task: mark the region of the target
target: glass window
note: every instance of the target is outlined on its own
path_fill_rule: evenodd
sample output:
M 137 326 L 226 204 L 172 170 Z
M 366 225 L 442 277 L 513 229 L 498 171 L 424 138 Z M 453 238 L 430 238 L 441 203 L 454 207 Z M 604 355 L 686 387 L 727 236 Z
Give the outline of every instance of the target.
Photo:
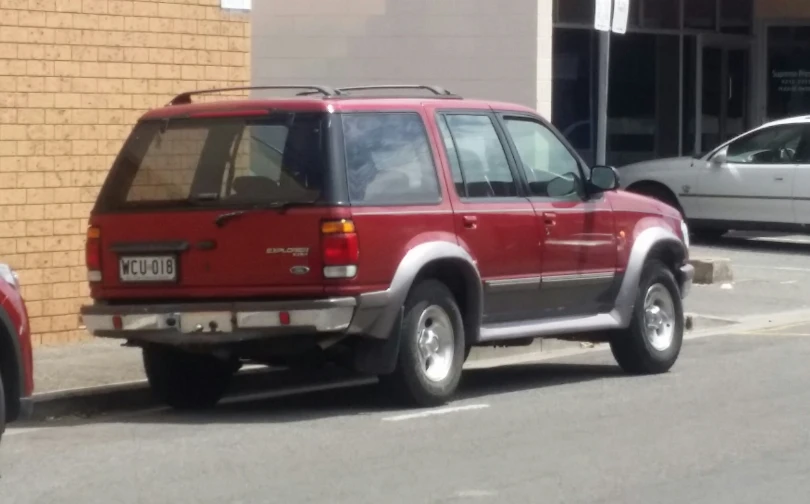
M 685 18 L 684 23 L 686 28 L 697 29 L 711 31 L 716 31 L 717 27 L 717 0 L 684 0 Z
M 545 126 L 535 121 L 513 118 L 507 118 L 506 122 L 507 128 L 515 145 L 532 194 L 533 196 L 550 197 L 568 196 L 578 192 L 582 185 L 581 174 L 577 160 L 559 139 Z
M 446 149 L 446 153 L 451 169 L 454 184 L 457 194 L 461 195 L 465 195 L 464 181 L 458 156 L 452 136 L 449 130 L 444 117 L 440 116 L 437 120 L 444 144 Z
M 742 164 L 786 164 L 793 163 L 800 145 L 805 135 L 806 126 L 802 125 L 785 125 L 776 126 L 754 132 L 731 143 L 728 147 L 727 159 L 729 163 Z
M 106 210 L 140 207 L 165 208 L 201 206 L 273 205 L 294 202 L 314 202 L 321 196 L 325 166 L 323 151 L 323 114 L 288 114 L 280 113 L 266 119 L 174 119 L 170 122 L 144 122 L 136 127 L 125 145 L 105 184 L 99 203 Z
M 753 0 L 721 0 L 721 9 L 720 26 L 721 32 L 736 34 L 749 34 L 751 31 L 754 10 L 753 5 Z
M 642 25 L 648 28 L 675 29 L 680 29 L 680 0 L 644 0 Z M 636 0 L 635 4 L 641 3 Z
M 437 203 L 440 199 L 438 180 L 426 131 L 421 117 L 415 113 L 356 113 L 343 115 L 343 124 L 350 202 L 354 204 L 372 205 Z
M 594 0 L 557 0 L 557 14 L 559 22 L 574 23 L 586 23 L 593 26 L 595 14 L 595 4 Z
M 767 109 L 768 121 L 796 115 L 810 114 L 810 55 L 810 27 L 775 26 L 768 28 L 767 50 L 768 54 L 768 94 Z
M 464 182 L 464 192 L 458 194 L 463 197 L 476 198 L 499 197 L 513 197 L 518 195 L 517 187 L 508 163 L 506 155 L 491 118 L 485 115 L 454 115 L 446 115 L 447 124 L 451 133 L 453 146 L 458 156 Z M 447 138 L 444 143 L 447 147 Z

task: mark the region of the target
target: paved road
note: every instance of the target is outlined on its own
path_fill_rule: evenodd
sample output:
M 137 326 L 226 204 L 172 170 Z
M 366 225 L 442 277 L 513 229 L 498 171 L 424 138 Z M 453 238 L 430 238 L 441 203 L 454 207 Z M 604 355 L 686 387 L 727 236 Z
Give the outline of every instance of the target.
M 719 257 L 731 259 L 735 279 L 733 283 L 726 285 L 696 285 L 686 304 L 687 310 L 694 313 L 734 320 L 753 314 L 774 313 L 789 310 L 810 308 L 810 236 L 796 235 L 782 235 L 774 233 L 733 233 L 712 244 L 694 243 L 691 252 L 692 257 Z
M 202 417 L 158 411 L 73 425 L 11 431 L 0 451 L 0 495 L 3 503 L 175 503 L 432 503 L 436 502 L 565 503 L 806 503 L 810 489 L 810 327 L 797 326 L 748 334 L 715 336 L 689 341 L 674 372 L 658 377 L 637 378 L 620 375 L 607 352 L 593 352 L 556 361 L 474 370 L 465 375 L 462 397 L 445 410 L 405 411 L 382 407 L 373 387 L 367 386 L 227 405 Z

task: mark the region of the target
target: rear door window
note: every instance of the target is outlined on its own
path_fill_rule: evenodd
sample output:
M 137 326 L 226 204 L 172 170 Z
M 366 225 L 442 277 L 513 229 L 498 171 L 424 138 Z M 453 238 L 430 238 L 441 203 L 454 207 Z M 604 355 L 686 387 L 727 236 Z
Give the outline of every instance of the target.
M 319 201 L 323 193 L 326 166 L 324 153 L 325 137 L 323 114 L 301 113 L 282 113 L 259 119 L 173 119 L 169 121 L 143 122 L 136 127 L 111 172 L 99 198 L 99 204 L 102 210 L 207 206 L 270 206 L 289 203 L 306 203 Z
M 342 116 L 345 147 L 349 197 L 352 205 L 433 204 L 440 202 L 440 191 L 432 153 L 423 121 L 418 113 L 349 113 Z

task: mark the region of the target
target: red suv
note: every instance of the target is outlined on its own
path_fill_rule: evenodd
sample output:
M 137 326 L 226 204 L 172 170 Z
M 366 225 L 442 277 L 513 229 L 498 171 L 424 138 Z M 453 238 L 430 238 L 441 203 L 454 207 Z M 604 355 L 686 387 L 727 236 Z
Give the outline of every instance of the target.
M 33 367 L 31 337 L 28 315 L 19 287 L 17 276 L 8 265 L 0 263 L 0 437 L 2 437 L 6 424 L 29 416 L 32 408 L 33 380 Z
M 96 336 L 125 339 L 143 349 L 146 374 L 155 393 L 173 407 L 191 408 L 215 405 L 242 362 L 293 366 L 319 358 L 345 363 L 361 372 L 379 375 L 381 383 L 415 405 L 444 403 L 457 388 L 466 356 L 472 346 L 525 345 L 535 338 L 609 342 L 619 365 L 631 373 L 667 372 L 679 356 L 684 328 L 682 300 L 691 284 L 686 227 L 676 209 L 651 199 L 617 191 L 617 174 L 611 167 L 587 167 L 554 127 L 528 108 L 513 104 L 468 100 L 432 86 L 367 86 L 342 89 L 292 86 L 250 89 L 292 89 L 299 94 L 286 98 L 191 103 L 194 96 L 223 90 L 187 92 L 141 118 L 114 164 L 89 220 L 86 255 L 93 304 L 82 309 L 84 323 Z

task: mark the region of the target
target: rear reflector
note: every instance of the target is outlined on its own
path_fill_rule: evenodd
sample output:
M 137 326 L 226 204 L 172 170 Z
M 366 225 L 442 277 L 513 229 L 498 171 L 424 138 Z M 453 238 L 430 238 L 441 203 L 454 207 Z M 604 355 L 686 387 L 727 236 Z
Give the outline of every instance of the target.
M 88 281 L 93 282 L 99 282 L 102 280 L 101 269 L 101 232 L 99 228 L 91 226 L 87 228 L 86 249 L 86 264 L 88 271 Z

